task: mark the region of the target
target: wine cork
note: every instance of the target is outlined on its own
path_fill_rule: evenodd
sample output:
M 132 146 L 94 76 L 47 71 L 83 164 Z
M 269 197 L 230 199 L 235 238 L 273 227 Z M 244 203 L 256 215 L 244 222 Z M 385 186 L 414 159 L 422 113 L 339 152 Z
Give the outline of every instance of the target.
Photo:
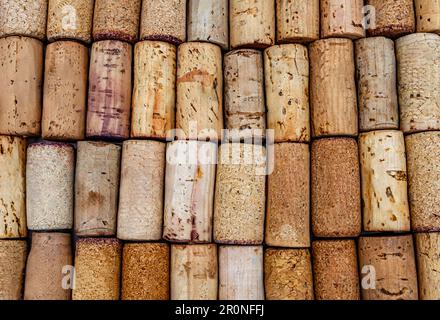
M 219 300 L 264 300 L 263 257 L 263 246 L 219 246 Z
M 321 38 L 329 38 L 333 37 L 338 38 L 342 38 L 357 39 L 365 37 L 365 31 L 363 25 L 363 21 L 364 17 L 363 12 L 364 0 L 320 0 L 321 24 Z
M 266 177 L 263 172 L 259 172 L 265 164 L 266 151 L 264 146 L 253 144 L 229 143 L 220 145 L 219 150 L 219 162 L 217 166 L 217 172 L 215 193 L 214 216 L 214 239 L 216 243 L 247 245 L 259 244 L 263 243 L 264 233 L 265 199 Z
M 102 142 L 79 141 L 77 145 L 77 159 L 75 183 L 75 233 L 79 236 L 112 236 L 116 234 L 116 223 L 118 202 L 120 164 L 121 147 L 115 144 Z
M 275 142 L 284 142 L 288 141 L 301 142 L 310 142 L 309 80 L 309 70 L 308 53 L 306 47 L 298 44 L 285 44 L 287 45 L 273 46 L 267 49 L 264 54 L 265 64 L 265 84 L 267 101 L 268 113 L 267 119 L 268 123 L 268 128 L 274 130 Z
M 440 85 L 440 65 L 438 62 L 440 58 L 440 36 L 436 34 L 418 33 L 399 38 L 396 42 L 396 53 L 398 68 L 398 86 L 400 110 L 400 117 L 401 129 L 406 133 L 411 133 L 432 130 L 440 130 L 440 93 L 438 89 Z
M 186 41 L 186 0 L 157 0 L 153 1 L 143 1 L 141 15 L 140 36 L 142 40 L 152 40 L 165 41 L 177 45 Z
M 217 300 L 218 284 L 218 275 L 217 246 L 214 244 L 208 244 L 204 245 L 171 245 L 171 300 Z
M 229 46 L 229 23 L 228 18 L 229 14 L 228 9 L 228 0 L 189 0 L 188 5 L 188 26 L 187 24 L 188 41 L 207 41 L 219 45 L 224 50 L 228 50 Z
M 366 131 L 384 129 L 399 129 L 399 124 L 398 103 L 396 83 L 396 64 L 394 46 L 394 41 L 383 37 L 370 37 L 359 40 L 355 42 L 356 72 L 357 70 L 360 131 Z
M 314 241 L 312 246 L 314 283 L 315 291 L 315 299 L 320 300 L 360 300 L 358 269 L 358 265 L 356 251 L 356 245 L 354 240 L 321 240 L 319 241 Z
M 31 37 L 43 40 L 46 36 L 46 21 L 48 0 L 16 0 L 12 1 L 8 0 L 0 0 L 0 12 L 2 13 L 0 16 L 0 37 L 3 37 L 11 35 L 17 35 Z
M 134 55 L 134 85 L 133 92 L 131 128 L 131 137 L 138 138 L 154 138 L 165 139 L 169 131 L 174 129 L 175 119 L 175 98 L 176 64 L 176 48 L 172 45 L 165 42 L 153 41 L 143 41 L 136 44 Z
M 361 237 L 359 240 L 359 259 L 360 269 L 362 273 L 362 300 L 418 300 L 418 293 L 417 276 L 415 258 L 412 235 L 401 235 L 403 236 L 383 237 Z
M 274 171 L 268 177 L 268 193 L 265 241 L 267 245 L 281 247 L 310 247 L 310 154 L 308 144 L 290 143 L 274 144 Z
M 27 244 L 25 240 L 0 240 L 0 300 L 21 300 L 22 296 L 23 284 L 27 253 Z
M 119 239 L 128 240 L 147 241 L 152 240 L 160 240 L 162 236 L 163 202 L 165 167 L 165 143 L 153 141 L 130 140 L 132 141 L 125 141 L 122 148 L 121 177 L 119 193 L 119 204 L 117 228 L 117 234 Z
M 138 38 L 139 23 L 141 6 L 141 0 L 95 0 L 95 4 L 93 22 L 93 37 L 94 41 L 105 40 L 118 40 L 130 42 L 135 42 Z
M 361 208 L 359 166 L 358 149 L 356 140 L 349 138 L 327 138 L 325 139 L 315 140 L 312 145 L 311 153 L 311 189 L 312 209 L 311 213 L 313 234 L 318 237 L 353 237 L 358 236 L 361 231 Z
M 440 0 L 415 0 L 415 10 L 416 16 L 417 32 L 437 33 L 438 35 L 440 32 Z
M 87 96 L 88 56 L 88 48 L 81 44 L 71 41 L 58 41 L 47 45 L 46 50 L 45 75 L 43 101 L 42 124 L 42 136 L 45 139 L 60 140 L 84 140 Z
M 29 230 L 62 230 L 72 228 L 73 220 L 74 175 L 75 165 L 75 152 L 72 145 L 63 143 L 54 143 L 45 141 L 43 142 L 30 144 L 27 150 L 26 179 L 26 194 L 27 224 Z
M 38 136 L 40 132 L 41 108 L 42 75 L 43 71 L 43 43 L 35 39 L 22 37 L 8 37 L 0 39 L 0 83 L 2 90 L 0 94 L 0 129 L 0 134 L 27 136 Z
M 177 78 L 177 101 L 176 128 L 181 130 L 179 138 L 184 139 L 217 140 L 220 136 L 223 127 L 222 106 L 223 86 L 222 63 L 222 57 L 220 47 L 209 43 L 192 42 L 180 45 L 178 51 Z
M 417 258 L 417 264 L 419 287 L 419 296 L 421 300 L 440 300 L 440 275 L 438 271 L 440 267 L 440 257 L 438 248 L 440 247 L 440 233 L 419 233 L 415 235 Z
M 229 0 L 229 7 L 230 41 L 230 45 L 232 49 L 241 47 L 261 49 L 271 46 L 275 43 L 275 5 L 274 1 L 260 0 Z
M 8 136 L 0 136 L 0 203 L 2 204 L 0 207 L 0 239 L 19 238 L 27 237 L 26 210 L 25 202 L 26 200 L 25 194 L 26 146 L 26 141 L 24 138 Z
M 47 33 L 47 39 L 50 41 L 54 41 L 62 39 L 72 39 L 88 43 L 90 43 L 92 39 L 92 23 L 94 8 L 94 0 L 50 0 L 48 6 Z
M 32 233 L 32 243 L 31 248 L 27 262 L 26 273 L 26 277 L 24 295 L 24 300 L 70 300 L 71 294 L 70 288 L 65 285 L 64 277 L 66 276 L 66 272 L 72 265 L 71 239 L 69 233 Z
M 357 136 L 358 131 L 357 102 L 355 78 L 354 53 L 353 44 L 351 40 L 347 39 L 326 39 L 317 41 L 310 45 L 311 83 L 312 131 L 313 137 L 319 137 L 333 135 Z
M 214 187 L 217 152 L 217 147 L 216 143 L 196 141 L 175 141 L 168 144 L 167 149 L 167 159 L 165 179 L 165 194 L 164 223 L 163 238 L 169 241 L 176 242 L 207 243 L 212 242 L 212 224 L 214 193 Z
M 306 43 L 318 40 L 320 35 L 319 0 L 298 0 L 294 1 L 288 0 L 277 0 L 276 3 L 277 31 L 277 43 Z
M 397 232 L 410 231 L 410 217 L 407 193 L 407 176 L 404 137 L 401 131 L 385 130 L 380 131 L 374 131 L 361 134 L 359 140 L 359 148 L 361 169 L 362 187 L 363 221 L 364 231 L 392 231 Z
M 225 138 L 235 141 L 240 139 L 263 138 L 266 127 L 266 114 L 264 92 L 264 73 L 262 52 L 252 49 L 237 49 L 226 54 L 224 59 L 225 97 L 225 125 L 228 130 Z
M 400 37 L 402 35 L 415 32 L 415 17 L 413 0 L 396 0 L 392 1 L 372 0 L 365 0 L 366 5 L 374 7 L 375 11 L 374 18 L 374 23 L 370 24 L 367 30 L 369 36 L 382 36 L 392 38 Z
M 87 137 L 97 137 L 104 138 L 125 139 L 129 137 L 131 94 L 131 75 L 132 47 L 127 43 L 119 41 L 110 40 L 96 42 L 92 45 L 90 71 L 89 74 L 89 88 L 87 122 Z
M 128 243 L 124 245 L 123 253 L 122 282 L 121 296 L 122 300 L 169 300 L 169 245 L 164 243 Z
M 265 291 L 267 300 L 313 300 L 314 296 L 313 285 L 312 266 L 310 253 L 308 249 L 266 249 L 264 257 Z
M 413 231 L 421 232 L 440 231 L 440 132 L 428 132 L 409 135 L 405 137 L 408 171 L 409 198 L 411 217 L 411 227 Z

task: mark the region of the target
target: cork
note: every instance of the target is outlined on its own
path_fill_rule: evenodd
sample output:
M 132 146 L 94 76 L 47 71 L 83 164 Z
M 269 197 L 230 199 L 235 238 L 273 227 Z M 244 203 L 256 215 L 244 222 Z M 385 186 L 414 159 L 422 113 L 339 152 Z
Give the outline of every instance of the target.
M 360 132 L 383 129 L 399 129 L 399 120 L 398 107 L 396 65 L 394 45 L 393 41 L 384 37 L 370 37 L 355 41 L 355 47 L 356 67 L 359 110 L 359 114 Z
M 422 300 L 440 300 L 440 275 L 438 271 L 440 267 L 440 257 L 438 248 L 440 247 L 440 233 L 419 233 L 415 235 L 417 264 L 419 287 L 419 298 Z
M 274 1 L 260 0 L 230 0 L 229 5 L 230 44 L 232 49 L 239 48 L 246 48 L 263 49 L 272 45 L 275 43 L 275 5 Z
M 363 12 L 364 0 L 320 0 L 321 38 L 329 38 L 333 37 L 338 38 L 358 39 L 366 36 L 363 24 L 364 13 Z
M 131 80 L 132 48 L 128 43 L 113 40 L 96 42 L 92 44 L 90 71 L 89 72 L 89 89 L 88 102 L 87 125 L 86 137 L 125 139 L 129 137 L 131 96 Z
M 177 78 L 177 101 L 176 128 L 182 131 L 179 135 L 179 139 L 184 139 L 217 140 L 220 136 L 223 125 L 223 110 L 222 112 L 223 95 L 222 55 L 219 47 L 213 44 L 197 42 L 191 42 L 180 45 L 178 51 Z
M 131 138 L 154 138 L 163 139 L 167 138 L 167 133 L 174 128 L 175 122 L 175 109 L 176 53 L 176 48 L 172 45 L 165 42 L 155 41 L 143 41 L 136 44 L 134 54 L 134 81 L 132 107 L 131 130 Z
M 141 0 L 95 0 L 95 4 L 93 22 L 93 37 L 94 41 L 105 40 L 117 40 L 129 42 L 135 42 L 138 38 L 139 23 L 141 6 Z
M 320 240 L 313 242 L 312 246 L 313 266 L 314 283 L 315 291 L 315 299 L 320 300 L 360 300 L 357 254 L 356 256 L 356 245 L 354 240 Z
M 0 37 L 15 35 L 37 38 L 37 39 L 44 40 L 46 36 L 46 21 L 48 0 L 16 0 L 12 1 L 8 0 L 0 0 L 0 12 L 3 12 L 0 16 Z
M 277 36 L 277 43 L 308 43 L 319 39 L 320 33 L 320 21 L 319 0 L 298 0 L 294 1 L 288 0 L 276 0 Z
M 2 111 L 0 114 L 0 134 L 26 136 L 38 136 L 40 132 L 41 108 L 42 110 L 41 98 L 43 66 L 43 43 L 35 39 L 15 36 L 0 39 L 0 75 L 0 86 L 2 90 L 0 94 L 0 108 Z
M 170 42 L 171 44 L 178 45 L 181 43 L 186 41 L 186 0 L 157 0 L 153 1 L 143 1 L 141 13 L 140 36 L 141 40 L 154 40 Z
M 268 177 L 267 208 L 265 234 L 265 243 L 270 246 L 285 247 L 310 247 L 310 154 L 308 144 L 292 143 L 280 143 L 274 145 L 274 171 Z
M 242 139 L 262 138 L 264 136 L 266 127 L 266 113 L 264 91 L 264 79 L 263 56 L 260 51 L 252 49 L 239 49 L 230 52 L 225 55 L 224 62 L 225 96 L 225 126 L 228 130 L 226 133 L 226 138 L 235 141 Z
M 120 279 L 121 257 L 122 245 L 117 239 L 109 238 L 81 238 L 76 241 L 75 266 L 75 286 L 72 292 L 72 300 L 119 300 L 120 290 Z M 160 263 L 159 259 L 156 263 Z
M 24 275 L 27 253 L 27 244 L 25 240 L 0 240 L 0 300 L 22 300 L 22 295 L 24 279 Z
M 0 207 L 0 239 L 23 238 L 27 236 L 26 211 L 25 201 L 26 201 L 25 193 L 26 147 L 26 141 L 24 138 L 8 136 L 0 136 L 0 203 L 2 204 Z
M 169 300 L 169 245 L 164 243 L 128 243 L 124 245 L 123 253 L 122 274 L 122 279 L 121 300 Z
M 411 217 L 411 227 L 413 231 L 421 232 L 440 231 L 440 131 L 434 131 L 409 135 L 405 137 L 408 172 L 409 198 Z
M 217 300 L 218 292 L 218 273 L 217 246 L 214 244 L 205 244 L 201 245 L 171 245 L 171 300 Z
M 362 189 L 363 219 L 364 231 L 388 231 L 397 232 L 410 231 L 410 217 L 407 192 L 407 176 L 404 137 L 401 131 L 391 130 L 381 130 L 361 134 L 359 138 L 359 149 L 361 169 Z
M 29 145 L 27 151 L 26 178 L 26 194 L 27 224 L 29 230 L 63 230 L 72 228 L 73 219 L 75 152 L 72 145 L 64 143 L 55 143 L 44 141 L 43 142 L 35 143 Z
M 116 233 L 116 225 L 118 202 L 120 168 L 121 146 L 111 143 L 101 142 L 79 141 L 77 145 L 77 158 L 75 184 L 75 233 L 79 236 L 84 236 L 88 237 L 97 236 L 114 236 Z
M 46 48 L 46 54 L 42 120 L 42 136 L 44 139 L 57 140 L 84 140 L 85 128 L 87 93 L 88 61 L 88 48 L 80 43 L 69 41 L 59 41 L 49 44 Z
M 440 91 L 437 89 L 440 85 L 440 65 L 438 62 L 440 58 L 440 36 L 436 34 L 418 33 L 399 38 L 396 42 L 396 53 L 398 68 L 398 86 L 400 110 L 400 117 L 401 129 L 406 133 L 411 133 L 432 130 L 440 130 Z
M 313 234 L 318 237 L 353 237 L 358 236 L 361 231 L 361 208 L 358 148 L 355 140 L 351 138 L 327 138 L 316 140 L 312 143 L 311 154 L 311 198 L 312 204 L 311 217 Z
M 368 271 L 362 273 L 362 300 L 418 300 L 418 290 L 416 266 L 412 235 L 401 235 L 403 236 L 383 237 L 360 237 L 358 246 L 360 270 Z
M 188 22 L 187 27 L 188 41 L 207 41 L 219 45 L 224 50 L 228 50 L 229 46 L 229 23 L 228 19 L 229 15 L 228 8 L 228 0 L 189 0 L 188 5 Z
M 94 8 L 94 0 L 50 0 L 48 4 L 47 33 L 47 38 L 50 42 L 62 39 L 72 39 L 88 43 L 92 42 L 92 24 Z
M 415 7 L 417 32 L 428 33 L 435 33 L 440 34 L 440 4 L 439 0 L 414 0 Z
M 263 258 L 263 246 L 219 246 L 219 300 L 264 300 L 264 291 Z
M 164 188 L 165 164 L 165 143 L 154 141 L 129 140 L 123 143 L 122 150 L 121 173 L 119 196 L 119 205 L 117 227 L 117 234 L 119 239 L 128 240 L 143 241 L 160 240 L 162 236 L 163 202 Z
M 396 38 L 406 34 L 415 32 L 415 16 L 413 0 L 396 0 L 392 1 L 372 0 L 366 0 L 365 5 L 373 6 L 375 9 L 375 13 L 374 22 L 370 24 L 369 28 L 367 30 L 369 36 L 382 36 L 390 38 Z
M 174 242 L 208 243 L 212 241 L 212 225 L 214 194 L 214 187 L 217 152 L 217 146 L 215 143 L 198 141 L 183 141 L 181 140 L 168 143 L 167 148 L 167 158 L 165 178 L 164 223 L 163 238 L 169 241 Z
M 266 179 L 265 172 L 261 170 L 265 165 L 266 150 L 264 146 L 256 144 L 225 143 L 219 146 L 219 161 L 217 167 L 217 171 L 214 208 L 214 239 L 216 243 L 244 245 L 254 245 L 263 243 L 264 233 L 265 205 L 265 199 Z
M 358 130 L 357 100 L 355 76 L 354 50 L 352 41 L 348 39 L 325 39 L 316 41 L 310 45 L 311 84 L 310 85 L 311 90 L 312 126 L 312 133 L 314 137 L 320 137 L 333 135 L 357 136 Z
M 64 279 L 66 275 L 65 268 L 69 268 L 72 264 L 71 237 L 69 233 L 32 233 L 32 243 L 30 252 L 27 260 L 26 273 L 26 277 L 24 295 L 24 300 L 70 300 L 71 295 L 71 291 L 69 287 L 65 286 Z
M 288 141 L 297 142 L 310 142 L 310 119 L 309 96 L 309 67 L 308 52 L 306 47 L 299 44 L 287 44 L 285 45 L 273 46 L 265 50 L 264 54 L 265 66 L 265 83 L 268 113 L 267 116 L 268 128 L 274 130 L 274 136 L 275 142 L 284 142 Z
M 311 256 L 308 249 L 266 249 L 264 257 L 264 268 L 265 282 L 266 300 L 314 300 L 313 282 Z

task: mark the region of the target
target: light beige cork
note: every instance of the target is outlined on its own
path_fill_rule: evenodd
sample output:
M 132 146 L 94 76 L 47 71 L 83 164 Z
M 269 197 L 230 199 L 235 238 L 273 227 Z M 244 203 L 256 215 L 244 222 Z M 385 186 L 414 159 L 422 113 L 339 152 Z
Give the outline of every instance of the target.
M 130 140 L 123 143 L 122 149 L 121 172 L 119 195 L 119 205 L 117 225 L 117 235 L 119 239 L 141 241 L 160 240 L 162 236 L 163 204 L 165 169 L 165 152 L 166 144 L 161 142 L 148 140 Z
M 422 300 L 440 300 L 440 274 L 438 271 L 440 267 L 440 233 L 415 233 L 416 252 L 419 287 L 419 298 Z
M 365 37 L 365 31 L 363 25 L 364 14 L 363 12 L 364 0 L 320 0 L 321 38 L 329 38 L 333 37 L 338 38 L 342 38 L 357 39 Z
M 24 279 L 24 273 L 26 264 L 27 252 L 27 242 L 24 240 L 0 240 L 0 300 L 21 300 L 23 295 Z
M 309 249 L 266 249 L 264 257 L 265 290 L 266 296 L 266 300 L 314 300 L 312 265 Z
M 25 203 L 26 199 L 25 193 L 26 149 L 26 141 L 24 138 L 8 136 L 0 136 L 0 227 L 0 239 L 23 238 L 27 236 L 26 209 Z
M 439 34 L 440 32 L 440 0 L 414 0 L 415 7 L 417 31 L 418 32 L 436 33 Z

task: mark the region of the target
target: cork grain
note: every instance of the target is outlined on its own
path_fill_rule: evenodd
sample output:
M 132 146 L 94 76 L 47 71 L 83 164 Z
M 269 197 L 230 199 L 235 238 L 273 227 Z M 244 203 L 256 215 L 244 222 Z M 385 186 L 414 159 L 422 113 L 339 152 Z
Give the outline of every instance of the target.
M 27 245 L 26 241 L 16 240 L 0 240 L 0 300 L 21 300 L 22 296 L 24 281 L 24 275 L 27 253 Z
M 437 33 L 438 35 L 440 32 L 440 0 L 415 0 L 414 3 L 415 7 L 417 30 L 417 32 Z
M 440 233 L 419 233 L 415 235 L 417 260 L 419 288 L 419 296 L 421 300 L 436 300 L 440 299 L 440 274 L 438 270 L 440 269 L 440 253 L 439 249 L 440 245 Z
M 364 5 L 364 0 L 320 0 L 321 24 L 321 38 L 342 38 L 357 39 L 365 37 L 365 31 L 362 25 L 363 18 L 363 14 L 362 10 Z

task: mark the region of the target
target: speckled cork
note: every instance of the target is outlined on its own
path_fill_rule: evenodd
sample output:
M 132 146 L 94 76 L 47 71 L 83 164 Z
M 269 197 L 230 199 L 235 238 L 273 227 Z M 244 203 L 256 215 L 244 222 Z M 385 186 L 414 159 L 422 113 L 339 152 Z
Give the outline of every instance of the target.
M 12 35 L 16 35 L 32 37 L 42 40 L 46 37 L 46 24 L 48 0 L 0 0 L 0 37 Z
M 28 229 L 33 230 L 62 230 L 72 228 L 73 220 L 73 211 L 75 156 L 75 151 L 72 145 L 64 143 L 56 143 L 45 141 L 42 142 L 29 144 L 27 151 L 26 178 L 26 199 L 27 221 Z
M 26 271 L 24 297 L 25 300 L 70 300 L 71 292 L 64 277 L 69 275 L 66 271 L 73 265 L 72 260 L 71 235 L 68 233 L 38 233 L 34 232 L 31 237 L 32 241 L 30 252 L 27 260 Z
M 310 247 L 310 154 L 308 144 L 292 143 L 280 143 L 274 145 L 274 170 L 272 174 L 268 176 L 267 211 L 266 216 L 265 243 L 270 246 L 289 247 Z
M 266 156 L 266 150 L 264 146 L 258 145 L 235 143 L 227 143 L 219 146 L 219 161 L 217 166 L 217 170 L 214 211 L 214 240 L 216 243 L 248 245 L 262 243 L 264 235 L 265 200 L 266 178 L 265 174 Z
M 359 166 L 358 149 L 356 140 L 349 138 L 327 138 L 313 141 L 311 152 L 311 167 L 312 209 L 311 213 L 313 234 L 318 237 L 356 237 L 361 231 L 361 207 Z
M 169 258 L 169 245 L 164 243 L 128 243 L 124 245 L 123 254 L 121 300 L 169 300 L 169 271 L 170 267 Z
M 21 300 L 22 296 L 24 280 L 24 275 L 27 253 L 27 244 L 25 240 L 0 240 L 0 300 Z
M 76 240 L 75 267 L 75 286 L 72 293 L 72 300 L 119 300 L 120 290 L 120 279 L 121 257 L 122 245 L 117 239 L 109 238 L 84 238 Z
M 311 256 L 308 249 L 266 249 L 264 257 L 265 290 L 266 296 L 266 300 L 314 300 L 313 281 Z
M 314 283 L 315 291 L 315 298 L 318 300 L 360 300 L 360 295 L 358 269 L 358 264 L 356 250 L 356 245 L 354 240 L 323 240 L 319 241 L 314 241 L 312 246 Z
M 418 294 L 417 277 L 415 257 L 412 235 L 401 235 L 403 236 L 383 237 L 361 237 L 358 244 L 359 252 L 359 269 L 364 270 L 361 275 L 362 287 L 362 300 L 418 300 Z
M 93 37 L 94 41 L 105 40 L 118 40 L 130 42 L 134 42 L 138 39 L 139 21 L 140 20 L 141 0 L 95 0 L 95 4 L 93 22 Z
M 0 114 L 0 134 L 27 136 L 38 136 L 40 132 L 41 108 L 42 110 L 41 96 L 43 80 L 43 42 L 32 38 L 14 36 L 0 39 L 0 83 L 2 90 L 0 94 L 0 108 L 2 111 Z
M 415 0 L 414 3 L 415 7 L 417 30 L 417 32 L 424 32 L 435 33 L 440 34 L 440 4 L 439 0 Z
M 440 233 L 417 233 L 415 236 L 416 250 L 417 264 L 419 287 L 419 298 L 422 300 L 440 300 L 440 274 L 438 271 L 440 267 L 440 254 L 439 250 L 440 246 Z
M 321 38 L 342 38 L 357 39 L 365 37 L 365 31 L 363 25 L 362 26 L 364 15 L 363 10 L 364 0 L 320 0 Z
M 434 131 L 409 135 L 405 137 L 408 172 L 409 198 L 411 217 L 411 227 L 413 231 L 421 232 L 440 231 L 440 135 L 440 131 Z
M 47 35 L 48 41 L 55 41 L 61 39 L 72 39 L 88 43 L 90 43 L 92 39 L 92 24 L 94 8 L 94 0 L 50 0 L 48 4 Z
M 121 172 L 119 195 L 119 205 L 117 227 L 117 235 L 119 239 L 143 241 L 152 240 L 160 240 L 162 236 L 163 203 L 165 172 L 165 154 L 166 144 L 158 141 L 146 140 L 130 140 L 123 143 L 122 149 Z
M 27 144 L 24 138 L 0 135 L 0 203 L 2 204 L 0 207 L 0 239 L 23 238 L 27 236 L 26 209 L 25 203 L 26 199 L 25 195 L 26 147 Z
M 406 134 L 411 133 L 432 130 L 440 130 L 440 92 L 438 88 L 440 84 L 440 36 L 436 34 L 424 33 L 415 33 L 397 39 L 395 43 L 396 49 L 399 100 L 400 112 L 400 122 L 401 128 Z
M 169 42 L 176 45 L 186 41 L 186 0 L 157 0 L 153 1 L 143 1 L 141 13 L 140 36 L 141 40 L 155 40 Z

